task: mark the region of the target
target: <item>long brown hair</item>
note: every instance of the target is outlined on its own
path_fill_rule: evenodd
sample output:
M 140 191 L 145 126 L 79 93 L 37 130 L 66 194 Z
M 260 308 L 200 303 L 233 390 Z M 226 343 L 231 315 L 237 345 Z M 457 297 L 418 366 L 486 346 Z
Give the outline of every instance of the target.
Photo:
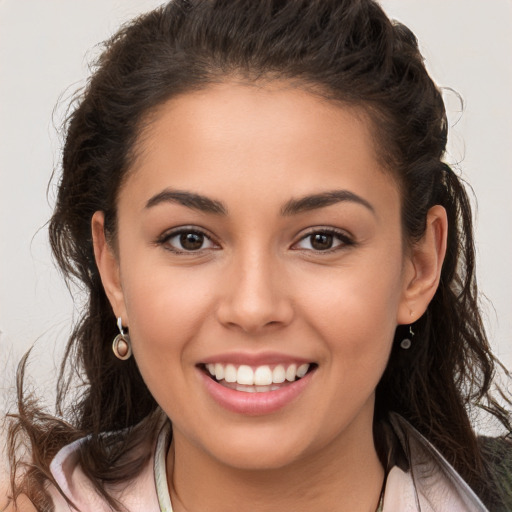
M 39 410 L 36 400 L 23 392 L 24 359 L 18 376 L 19 410 L 13 417 L 10 436 L 14 496 L 24 491 L 40 508 L 49 507 L 42 483 L 52 479 L 48 462 L 62 446 L 80 437 L 90 436 L 79 453 L 84 472 L 116 510 L 120 507 L 106 492 L 105 482 L 128 480 L 137 474 L 142 461 L 123 458 L 124 453 L 155 429 L 159 408 L 145 385 L 134 360 L 119 362 L 109 348 L 116 333 L 115 319 L 102 286 L 94 259 L 89 220 L 97 209 L 105 212 L 105 230 L 112 240 L 116 235 L 116 201 L 119 188 L 132 164 L 138 137 L 153 110 L 170 98 L 236 76 L 243 81 L 289 79 L 312 93 L 363 108 L 372 120 L 377 148 L 386 168 L 396 177 L 401 191 L 403 235 L 410 244 L 422 237 L 428 209 L 437 203 L 445 207 L 449 220 L 448 249 L 438 289 L 424 316 L 414 324 L 415 343 L 409 351 L 398 350 L 403 328 L 398 327 L 390 361 L 377 390 L 376 422 L 393 410 L 402 415 L 432 442 L 490 507 L 501 502 L 499 486 L 491 474 L 469 419 L 477 407 L 487 410 L 511 432 L 510 413 L 493 399 L 491 391 L 497 363 L 489 347 L 479 311 L 471 211 L 466 191 L 457 174 L 442 160 L 447 141 L 447 122 L 441 94 L 425 69 L 415 36 L 402 24 L 390 21 L 374 0 L 175 0 L 127 24 L 107 44 L 83 93 L 79 97 L 68 120 L 57 203 L 50 224 L 50 239 L 55 258 L 66 278 L 79 284 L 87 292 L 88 302 L 70 338 L 60 374 L 56 418 Z M 22 479 L 16 482 L 16 446 L 26 440 L 31 459 Z M 67 394 L 75 393 L 78 397 L 65 408 Z M 76 392 L 76 378 L 82 385 Z M 102 436 L 107 431 L 117 435 Z

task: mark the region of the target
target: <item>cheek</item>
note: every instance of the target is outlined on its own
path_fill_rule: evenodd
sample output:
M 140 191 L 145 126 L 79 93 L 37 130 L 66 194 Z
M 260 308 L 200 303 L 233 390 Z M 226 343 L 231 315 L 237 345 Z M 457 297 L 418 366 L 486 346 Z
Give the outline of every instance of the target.
M 140 372 L 148 388 L 155 399 L 169 417 L 178 418 L 187 416 L 187 401 L 183 401 L 179 397 L 190 397 L 190 378 L 195 368 L 194 363 L 193 340 L 200 330 L 207 327 L 210 309 L 210 303 L 203 276 L 185 275 L 179 272 L 172 272 L 170 268 L 152 267 L 149 272 L 142 272 L 139 265 L 137 275 L 126 276 L 124 289 L 133 351 Z
M 143 364 L 146 359 L 154 361 L 158 364 L 169 363 L 177 357 L 176 351 L 183 351 L 189 339 L 197 334 L 198 328 L 209 314 L 210 302 L 207 277 L 201 272 L 173 272 L 173 268 L 153 266 L 148 272 L 142 272 L 139 266 L 136 274 L 126 276 L 124 290 L 125 299 L 128 315 L 130 332 L 137 361 Z
M 375 363 L 385 366 L 396 327 L 396 320 L 402 292 L 400 258 L 384 258 L 370 264 L 349 266 L 309 276 L 303 283 L 301 304 L 304 317 L 312 328 L 321 334 L 331 351 L 343 355 L 337 362 L 350 366 L 356 359 L 363 365 Z

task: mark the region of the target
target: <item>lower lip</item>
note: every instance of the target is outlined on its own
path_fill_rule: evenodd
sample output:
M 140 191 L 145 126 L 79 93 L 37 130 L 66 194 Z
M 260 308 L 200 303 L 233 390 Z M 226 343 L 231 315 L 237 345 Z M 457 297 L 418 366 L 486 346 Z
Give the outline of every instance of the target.
M 282 409 L 296 399 L 310 383 L 312 376 L 316 370 L 312 370 L 302 378 L 277 390 L 265 392 L 256 392 L 252 393 L 234 390 L 223 386 L 211 378 L 203 371 L 199 370 L 203 379 L 206 388 L 211 397 L 221 406 L 229 411 L 252 416 L 270 414 Z

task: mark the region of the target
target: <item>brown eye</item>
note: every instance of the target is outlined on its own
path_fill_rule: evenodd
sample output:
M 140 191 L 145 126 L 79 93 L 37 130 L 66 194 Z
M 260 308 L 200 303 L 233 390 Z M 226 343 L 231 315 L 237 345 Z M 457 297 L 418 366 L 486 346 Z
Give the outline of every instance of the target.
M 332 248 L 334 238 L 332 234 L 326 233 L 316 233 L 310 236 L 310 243 L 312 248 L 319 251 L 327 250 Z
M 159 243 L 167 249 L 178 254 L 189 253 L 218 248 L 218 246 L 205 234 L 200 231 L 198 231 L 187 229 L 180 229 L 160 237 Z
M 190 251 L 195 251 L 201 249 L 203 245 L 205 238 L 203 234 L 199 233 L 182 233 L 179 238 L 181 247 L 185 250 Z
M 298 241 L 293 247 L 293 249 L 305 250 L 313 252 L 330 252 L 350 246 L 353 246 L 355 243 L 351 237 L 344 232 L 331 229 L 324 230 L 320 229 L 319 230 L 311 232 Z

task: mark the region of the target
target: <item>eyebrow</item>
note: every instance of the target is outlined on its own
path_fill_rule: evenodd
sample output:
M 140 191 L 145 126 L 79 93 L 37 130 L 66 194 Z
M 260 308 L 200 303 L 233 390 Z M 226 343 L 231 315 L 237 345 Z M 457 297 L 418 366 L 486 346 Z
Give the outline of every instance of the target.
M 150 198 L 147 202 L 144 208 L 148 209 L 163 203 L 176 203 L 192 209 L 207 213 L 210 213 L 222 215 L 227 215 L 227 209 L 221 201 L 214 200 L 202 195 L 190 192 L 184 191 L 166 189 Z
M 375 209 L 367 200 L 347 190 L 334 190 L 306 196 L 296 199 L 290 199 L 282 208 L 280 213 L 284 216 L 293 215 L 307 211 L 322 208 L 341 202 L 351 202 L 359 204 L 365 207 L 375 215 Z
M 289 216 L 312 210 L 326 207 L 341 202 L 352 202 L 362 205 L 375 214 L 375 209 L 368 201 L 350 191 L 344 190 L 334 190 L 306 196 L 296 199 L 291 199 L 282 207 L 280 212 L 282 216 Z M 148 209 L 167 202 L 180 204 L 186 207 L 206 213 L 211 213 L 221 215 L 227 215 L 228 211 L 225 205 L 221 202 L 193 192 L 166 189 L 150 198 L 147 202 L 145 208 Z

